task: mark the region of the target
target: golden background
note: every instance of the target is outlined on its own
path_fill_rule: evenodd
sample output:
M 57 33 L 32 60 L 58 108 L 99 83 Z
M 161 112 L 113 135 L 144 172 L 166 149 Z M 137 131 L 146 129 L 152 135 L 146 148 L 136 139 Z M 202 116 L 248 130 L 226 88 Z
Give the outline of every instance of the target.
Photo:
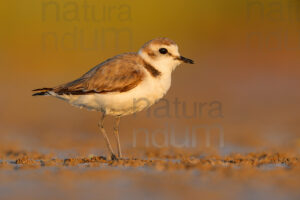
M 204 199 L 299 199 L 300 101 L 299 87 L 300 83 L 300 0 L 187 0 L 183 1 L 101 0 L 8 0 L 0 3 L 0 177 L 0 199 L 97 199 L 101 198 L 118 199 L 194 199 L 198 197 Z M 157 37 L 168 37 L 176 42 L 182 55 L 195 61 L 194 65 L 183 64 L 177 68 L 172 77 L 172 86 L 164 99 L 147 111 L 121 118 L 120 137 L 125 160 L 112 161 L 99 158 L 107 155 L 106 147 L 97 125 L 101 113 L 91 112 L 72 107 L 66 103 L 50 97 L 31 97 L 33 88 L 50 87 L 76 79 L 91 68 L 109 58 L 120 53 L 136 51 L 146 42 Z M 113 139 L 112 130 L 112 118 L 108 118 L 105 123 L 109 137 Z M 191 129 L 201 127 L 194 136 Z M 180 101 L 179 107 L 174 107 L 175 100 Z
M 133 131 L 142 128 L 151 131 L 174 125 L 179 139 L 182 131 L 193 126 L 218 124 L 224 128 L 224 148 L 218 147 L 218 138 L 212 141 L 211 148 L 218 150 L 237 148 L 245 148 L 262 149 L 270 147 L 289 147 L 299 152 L 299 105 L 300 95 L 299 91 L 300 73 L 299 67 L 300 31 L 299 1 L 161 1 L 114 0 L 110 1 L 40 1 L 36 0 L 24 1 L 11 1 L 1 2 L 0 13 L 1 24 L 0 39 L 1 92 L 0 133 L 2 145 L 18 145 L 22 148 L 33 149 L 44 148 L 50 150 L 58 148 L 73 149 L 87 147 L 85 153 L 90 153 L 92 148 L 104 153 L 104 144 L 96 126 L 100 113 L 89 112 L 72 107 L 61 101 L 47 97 L 38 98 L 30 96 L 33 88 L 54 86 L 77 78 L 94 66 L 108 58 L 124 52 L 137 51 L 146 42 L 156 37 L 169 37 L 178 43 L 181 54 L 196 61 L 195 65 L 183 65 L 177 68 L 173 75 L 172 86 L 166 97 L 170 104 L 177 98 L 186 104 L 187 113 L 193 114 L 194 103 L 205 104 L 202 111 L 189 118 L 182 115 L 178 118 L 174 116 L 174 107 L 170 106 L 171 116 L 167 117 L 148 116 L 146 111 L 134 116 L 124 117 L 121 121 L 121 140 L 125 149 L 132 147 Z M 222 117 L 211 117 L 209 104 L 217 100 L 222 106 Z M 111 120 L 107 120 L 107 128 L 112 126 Z M 200 140 L 199 148 L 207 148 Z M 160 106 L 159 102 L 151 111 Z

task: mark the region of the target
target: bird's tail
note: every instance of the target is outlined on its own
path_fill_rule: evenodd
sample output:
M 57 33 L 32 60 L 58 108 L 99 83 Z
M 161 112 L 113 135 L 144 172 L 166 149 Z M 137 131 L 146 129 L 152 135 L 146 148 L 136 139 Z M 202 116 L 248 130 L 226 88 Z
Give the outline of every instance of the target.
M 35 89 L 31 91 L 36 92 L 38 93 L 35 93 L 31 96 L 43 96 L 50 95 L 49 91 L 51 91 L 54 89 L 52 88 L 38 88 L 40 89 Z

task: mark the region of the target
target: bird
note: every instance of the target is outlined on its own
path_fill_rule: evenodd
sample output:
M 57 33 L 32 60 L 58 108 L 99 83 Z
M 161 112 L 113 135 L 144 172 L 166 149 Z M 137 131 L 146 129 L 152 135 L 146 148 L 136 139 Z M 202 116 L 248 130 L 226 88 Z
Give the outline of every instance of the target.
M 97 65 L 84 74 L 79 78 L 73 81 L 53 87 L 47 87 L 31 90 L 35 93 L 31 96 L 52 96 L 65 101 L 73 106 L 83 108 L 101 113 L 101 117 L 98 123 L 98 126 L 104 138 L 108 150 L 110 154 L 111 160 L 115 160 L 122 159 L 122 154 L 119 136 L 119 130 L 120 118 L 124 116 L 136 113 L 150 107 L 164 97 L 171 85 L 171 76 L 176 67 L 183 63 L 194 64 L 194 61 L 180 55 L 178 45 L 171 39 L 164 37 L 160 37 L 151 40 L 144 44 L 138 52 L 130 53 L 125 53 L 117 55 Z M 106 116 L 114 116 L 113 132 L 117 145 L 117 154 L 115 154 L 104 127 L 104 120 Z

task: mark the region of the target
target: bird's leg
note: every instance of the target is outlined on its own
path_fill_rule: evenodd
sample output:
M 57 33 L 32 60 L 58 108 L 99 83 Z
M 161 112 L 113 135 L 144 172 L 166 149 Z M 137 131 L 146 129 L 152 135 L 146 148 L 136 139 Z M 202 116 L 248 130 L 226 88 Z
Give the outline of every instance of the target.
M 114 135 L 116 139 L 117 143 L 118 153 L 118 157 L 120 158 L 122 157 L 121 148 L 119 136 L 119 128 L 120 120 L 120 116 L 118 116 L 115 121 L 113 131 L 114 129 Z
M 101 119 L 100 120 L 98 124 L 100 130 L 105 140 L 107 147 L 111 154 L 111 158 L 112 160 L 116 160 L 117 158 L 114 153 L 110 143 L 109 140 L 109 139 L 104 128 L 104 123 L 105 113 L 102 113 Z

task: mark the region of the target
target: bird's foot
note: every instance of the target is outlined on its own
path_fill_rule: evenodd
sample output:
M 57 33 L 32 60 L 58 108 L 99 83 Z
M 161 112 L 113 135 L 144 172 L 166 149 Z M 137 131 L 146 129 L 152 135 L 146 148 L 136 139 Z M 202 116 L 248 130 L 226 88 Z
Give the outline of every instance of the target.
M 111 154 L 111 160 L 118 160 L 118 159 L 115 154 Z

